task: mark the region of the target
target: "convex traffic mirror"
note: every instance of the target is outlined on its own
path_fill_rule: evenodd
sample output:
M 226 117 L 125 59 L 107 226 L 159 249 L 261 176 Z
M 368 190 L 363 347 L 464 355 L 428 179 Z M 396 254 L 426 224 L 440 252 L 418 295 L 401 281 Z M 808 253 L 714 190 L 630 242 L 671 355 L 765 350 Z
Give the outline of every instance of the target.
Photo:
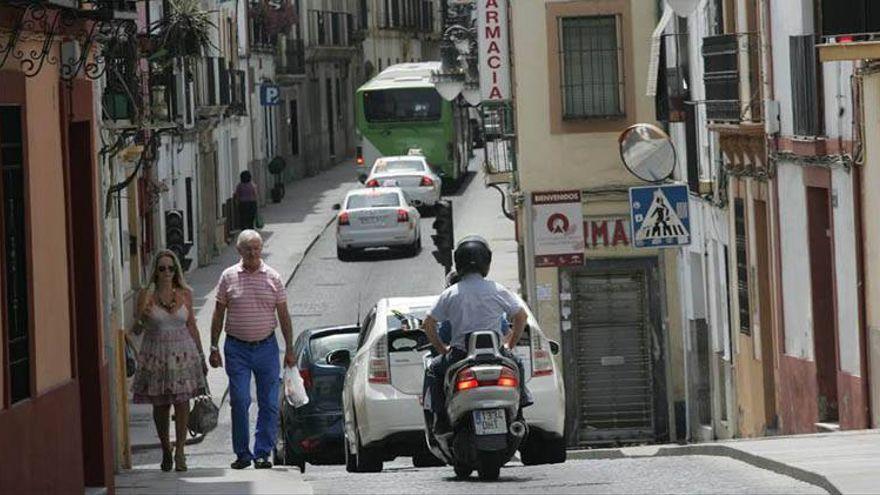
M 643 181 L 655 183 L 662 182 L 669 178 L 673 173 L 676 160 L 675 149 L 668 134 L 658 127 L 651 124 L 635 124 L 622 132 L 619 137 L 620 155 L 627 169 L 634 175 Z

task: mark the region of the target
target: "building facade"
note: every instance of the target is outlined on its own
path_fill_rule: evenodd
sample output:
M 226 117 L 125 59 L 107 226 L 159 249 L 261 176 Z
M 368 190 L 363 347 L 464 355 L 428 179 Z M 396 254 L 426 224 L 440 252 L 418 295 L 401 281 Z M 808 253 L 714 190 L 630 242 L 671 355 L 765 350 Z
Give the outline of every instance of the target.
M 89 27 L 97 24 L 112 29 L 116 22 L 131 21 L 133 2 L 124 2 L 111 6 L 97 1 L 86 10 L 74 1 L 0 5 L 0 89 L 0 226 L 3 269 L 0 273 L 0 342 L 0 443 L 8 447 L 1 455 L 0 487 L 15 492 L 76 492 L 88 487 L 112 488 L 114 470 L 111 425 L 110 376 L 115 357 L 108 351 L 109 330 L 104 321 L 101 244 L 102 197 L 100 193 L 98 158 L 101 143 L 96 132 L 99 116 L 91 82 Z
M 633 248 L 629 225 L 628 187 L 640 184 L 620 163 L 617 135 L 635 122 L 656 122 L 654 100 L 645 95 L 642 82 L 647 79 L 650 48 L 647 40 L 659 17 L 655 4 L 625 0 L 591 1 L 515 1 L 510 2 L 511 55 L 516 103 L 517 165 L 517 230 L 521 251 L 525 294 L 548 336 L 561 342 L 566 391 L 568 444 L 574 446 L 621 442 L 660 442 L 683 437 L 685 390 L 677 250 Z M 571 202 L 574 217 L 583 216 L 583 243 L 567 256 L 544 256 L 542 244 L 546 238 L 541 204 L 559 200 Z

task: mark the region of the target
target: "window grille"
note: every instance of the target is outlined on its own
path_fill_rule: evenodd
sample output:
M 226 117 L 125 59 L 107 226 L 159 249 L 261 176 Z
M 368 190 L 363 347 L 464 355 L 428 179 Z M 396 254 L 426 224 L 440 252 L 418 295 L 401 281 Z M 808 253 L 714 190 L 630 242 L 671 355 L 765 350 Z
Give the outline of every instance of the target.
M 816 35 L 790 36 L 790 49 L 792 96 L 792 111 L 794 127 L 794 134 L 800 136 L 816 136 L 822 134 L 819 88 L 819 66 L 815 47 L 816 43 Z
M 624 80 L 622 73 L 623 50 L 621 45 L 619 16 L 560 17 L 559 37 L 561 76 L 561 93 L 563 101 L 563 118 L 618 117 L 624 115 L 625 110 L 623 102 Z
M 15 403 L 31 397 L 30 355 L 30 323 L 27 266 L 28 253 L 25 227 L 26 210 L 24 173 L 22 111 L 20 107 L 6 106 L 0 108 L 0 236 L 0 253 L 5 261 L 0 272 L 0 294 L 4 295 L 1 311 L 7 357 L 5 374 L 8 381 L 10 403 Z

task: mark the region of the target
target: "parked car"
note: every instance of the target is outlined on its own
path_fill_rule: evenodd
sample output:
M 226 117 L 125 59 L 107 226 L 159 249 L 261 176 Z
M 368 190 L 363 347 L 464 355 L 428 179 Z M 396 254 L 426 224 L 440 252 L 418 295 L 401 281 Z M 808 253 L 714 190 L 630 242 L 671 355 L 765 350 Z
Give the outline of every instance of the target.
M 274 454 L 274 464 L 296 465 L 304 472 L 306 462 L 313 464 L 341 464 L 344 460 L 343 435 L 342 392 L 349 354 L 356 349 L 360 326 L 348 325 L 304 330 L 297 338 L 294 345 L 294 352 L 297 359 L 297 365 L 310 401 L 304 406 L 295 409 L 281 394 L 279 441 Z
M 340 260 L 349 260 L 354 250 L 377 247 L 404 247 L 413 257 L 421 251 L 421 237 L 420 214 L 417 208 L 409 203 L 402 190 L 397 187 L 378 187 L 354 190 L 348 193 L 337 217 L 337 255 Z
M 416 349 L 427 341 L 424 333 L 406 323 L 413 318 L 422 320 L 438 296 L 381 299 L 366 318 L 359 335 L 357 348 L 346 376 L 343 398 L 346 467 L 349 472 L 377 472 L 382 470 L 383 463 L 399 456 L 413 456 L 413 465 L 434 465 L 440 462 L 427 451 L 424 428 L 424 414 L 421 403 L 423 380 L 423 352 Z M 520 446 L 521 461 L 528 465 L 563 462 L 566 457 L 564 435 L 565 397 L 563 380 L 553 356 L 558 350 L 558 345 L 545 337 L 533 315 L 529 312 L 528 327 L 515 350 L 524 363 L 527 385 L 536 403 L 523 411 L 530 433 Z
M 442 187 L 442 179 L 431 168 L 424 157 L 417 153 L 401 156 L 390 156 L 378 158 L 373 165 L 369 174 L 365 180 L 366 187 L 376 187 L 387 186 L 400 187 L 404 192 L 409 200 L 417 207 L 432 207 L 439 201 Z

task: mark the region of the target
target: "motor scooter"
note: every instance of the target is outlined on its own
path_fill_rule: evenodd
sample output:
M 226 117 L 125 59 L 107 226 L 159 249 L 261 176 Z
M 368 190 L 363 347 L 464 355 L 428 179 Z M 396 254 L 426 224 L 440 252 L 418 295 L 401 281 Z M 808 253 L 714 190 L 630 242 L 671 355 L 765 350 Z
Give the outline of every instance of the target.
M 434 414 L 425 409 L 426 442 L 433 454 L 453 467 L 458 478 L 468 478 L 475 469 L 482 480 L 496 480 L 499 476 L 501 467 L 511 459 L 527 432 L 527 426 L 520 413 L 520 371 L 516 362 L 502 352 L 499 334 L 489 331 L 471 332 L 467 338 L 467 357 L 449 367 L 443 379 L 445 394 L 445 404 L 431 404 L 431 409 L 444 408 L 449 420 L 449 431 L 435 432 Z M 430 352 L 425 354 L 424 361 L 426 371 L 431 361 Z

